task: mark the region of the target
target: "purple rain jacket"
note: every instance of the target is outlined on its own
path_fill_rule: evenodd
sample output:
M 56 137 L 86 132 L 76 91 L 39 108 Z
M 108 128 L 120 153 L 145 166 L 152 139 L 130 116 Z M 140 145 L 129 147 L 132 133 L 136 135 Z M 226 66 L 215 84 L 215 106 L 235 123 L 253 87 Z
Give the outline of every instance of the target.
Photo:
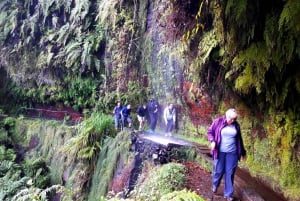
M 216 144 L 215 148 L 212 152 L 213 159 L 218 159 L 219 147 L 220 147 L 221 139 L 221 131 L 226 125 L 227 127 L 226 116 L 224 115 L 220 117 L 215 119 L 209 128 L 207 132 L 207 137 L 210 142 L 215 142 Z M 238 158 L 239 161 L 241 157 L 246 155 L 246 150 L 245 150 L 241 134 L 240 125 L 236 121 L 232 123 L 235 127 L 237 131 L 236 142 Z

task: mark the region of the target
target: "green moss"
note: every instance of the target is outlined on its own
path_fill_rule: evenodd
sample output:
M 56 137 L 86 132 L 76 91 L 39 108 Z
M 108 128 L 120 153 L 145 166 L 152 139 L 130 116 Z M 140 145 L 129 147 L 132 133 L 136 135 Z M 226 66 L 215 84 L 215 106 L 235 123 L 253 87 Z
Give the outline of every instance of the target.
M 259 138 L 251 135 L 245 137 L 245 143 L 248 147 L 248 158 L 246 163 L 252 174 L 257 175 L 267 180 L 272 181 L 273 185 L 282 189 L 286 196 L 289 197 L 297 198 L 298 195 L 291 193 L 300 188 L 300 184 L 297 178 L 300 176 L 299 165 L 299 154 L 294 151 L 298 145 L 297 142 L 299 130 L 299 124 L 293 113 L 277 113 L 277 115 L 269 116 L 267 121 L 264 122 L 267 135 L 265 138 Z

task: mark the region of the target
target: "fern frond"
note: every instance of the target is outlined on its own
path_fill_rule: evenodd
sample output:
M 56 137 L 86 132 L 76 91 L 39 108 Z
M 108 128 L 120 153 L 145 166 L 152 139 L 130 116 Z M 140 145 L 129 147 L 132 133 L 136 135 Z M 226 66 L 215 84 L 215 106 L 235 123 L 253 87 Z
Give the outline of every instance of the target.
M 114 25 L 116 21 L 116 19 L 118 14 L 116 9 L 115 9 L 117 4 L 119 3 L 119 0 L 111 0 L 109 1 L 102 1 L 99 3 L 98 12 L 97 17 L 96 15 L 96 20 L 99 20 L 101 24 L 104 24 L 105 21 L 113 22 Z
M 72 160 L 79 158 L 91 159 L 95 157 L 101 149 L 101 145 L 106 137 L 114 134 L 113 127 L 113 122 L 112 124 L 113 119 L 109 116 L 102 114 L 93 113 L 90 117 L 78 125 L 78 129 L 79 135 L 71 139 L 70 139 L 69 143 L 62 148 L 63 152 L 73 153 L 67 155 L 72 155 L 75 157 Z
M 41 189 L 33 187 L 20 190 L 17 194 L 12 197 L 12 201 L 32 201 L 33 199 L 36 200 L 48 200 L 50 192 L 62 192 L 64 191 L 64 187 L 60 185 L 52 185 L 52 186 L 45 189 Z
M 16 170 L 20 168 L 21 166 L 18 164 L 11 161 L 5 160 L 1 161 L 0 162 L 0 173 L 5 173 L 9 171 L 10 169 L 14 169 Z
M 82 53 L 82 43 L 79 41 L 73 41 L 69 43 L 68 43 L 66 47 L 65 46 L 66 61 L 65 59 L 66 65 L 66 67 L 72 67 L 79 66 Z
M 56 33 L 58 36 L 55 42 L 62 45 L 66 45 L 67 40 L 68 40 L 71 35 L 72 30 L 71 27 L 69 23 L 66 23 L 65 25 L 61 27 L 57 33 Z
M 288 30 L 293 30 L 295 34 L 296 33 L 299 33 L 300 29 L 299 21 L 300 19 L 300 2 L 296 0 L 289 0 L 288 2 L 287 0 L 282 10 L 279 21 L 279 30 L 287 29 Z
M 88 13 L 90 5 L 90 1 L 88 0 L 75 0 L 75 5 L 73 9 L 71 10 L 70 21 L 73 23 L 78 23 L 84 20 L 85 18 Z
M 234 68 L 236 72 L 243 71 L 239 75 L 235 82 L 235 88 L 241 92 L 247 94 L 253 87 L 259 95 L 262 91 L 262 87 L 265 83 L 265 77 L 266 73 L 269 69 L 271 64 L 269 58 L 270 58 L 267 50 L 265 44 L 261 43 L 256 43 L 258 44 L 253 44 L 247 49 L 234 58 L 233 63 Z
M 248 4 L 247 0 L 236 0 L 238 1 L 233 0 L 229 0 L 226 5 L 225 12 L 226 16 L 232 16 L 236 22 L 241 23 L 242 21 L 247 22 L 247 20 L 245 20 L 245 18 L 247 15 L 247 2 Z
M 213 49 L 214 48 L 218 45 L 218 41 L 214 32 L 215 31 L 211 31 L 204 34 L 200 44 L 198 48 L 198 49 L 200 53 L 199 55 L 202 61 L 199 65 L 201 65 L 208 61 L 210 54 Z

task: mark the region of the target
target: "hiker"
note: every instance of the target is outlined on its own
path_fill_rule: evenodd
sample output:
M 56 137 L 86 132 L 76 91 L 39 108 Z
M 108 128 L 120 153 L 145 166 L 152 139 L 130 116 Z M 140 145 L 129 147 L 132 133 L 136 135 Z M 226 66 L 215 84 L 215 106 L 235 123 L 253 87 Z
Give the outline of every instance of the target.
M 234 200 L 233 196 L 234 192 L 234 177 L 235 171 L 238 165 L 240 158 L 246 159 L 246 151 L 244 147 L 239 123 L 237 121 L 237 113 L 235 109 L 231 108 L 226 111 L 225 115 L 219 117 L 215 119 L 209 128 L 207 132 L 207 137 L 211 144 L 210 147 L 213 158 L 214 164 L 212 176 L 212 189 L 213 193 L 216 193 L 218 187 L 224 174 L 225 174 L 224 198 L 230 201 Z
M 122 110 L 121 111 L 121 115 L 124 125 L 122 126 L 125 126 L 125 122 L 127 123 L 129 128 L 131 128 L 132 121 L 130 116 L 131 112 L 131 106 L 129 103 L 125 108 L 124 106 Z
M 166 126 L 166 132 L 165 136 L 172 136 L 172 132 L 174 125 L 175 127 L 176 116 L 176 112 L 174 107 L 172 103 L 169 103 L 167 107 L 164 110 L 164 115 L 163 115 Z
M 144 105 L 139 106 L 137 110 L 137 116 L 139 123 L 139 131 L 143 131 L 145 123 L 147 111 L 147 107 L 146 104 L 142 104 Z
M 121 124 L 121 114 L 122 106 L 120 101 L 118 101 L 116 106 L 115 106 L 113 111 L 115 123 L 115 129 L 118 130 L 118 127 L 121 126 L 121 130 L 122 129 L 122 125 L 120 125 L 118 124 Z
M 152 133 L 156 132 L 155 131 L 156 126 L 157 122 L 159 109 L 159 105 L 157 101 L 153 99 L 151 99 L 148 105 L 148 111 L 150 119 L 150 123 L 149 125 L 151 134 Z

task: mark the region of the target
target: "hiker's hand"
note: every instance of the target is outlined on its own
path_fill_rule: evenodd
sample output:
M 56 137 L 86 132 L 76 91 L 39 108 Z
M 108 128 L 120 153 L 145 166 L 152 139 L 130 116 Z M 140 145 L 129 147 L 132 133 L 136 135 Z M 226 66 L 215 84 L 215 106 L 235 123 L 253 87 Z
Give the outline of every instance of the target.
M 213 150 L 215 149 L 216 144 L 213 140 L 213 142 L 211 142 L 210 149 Z

